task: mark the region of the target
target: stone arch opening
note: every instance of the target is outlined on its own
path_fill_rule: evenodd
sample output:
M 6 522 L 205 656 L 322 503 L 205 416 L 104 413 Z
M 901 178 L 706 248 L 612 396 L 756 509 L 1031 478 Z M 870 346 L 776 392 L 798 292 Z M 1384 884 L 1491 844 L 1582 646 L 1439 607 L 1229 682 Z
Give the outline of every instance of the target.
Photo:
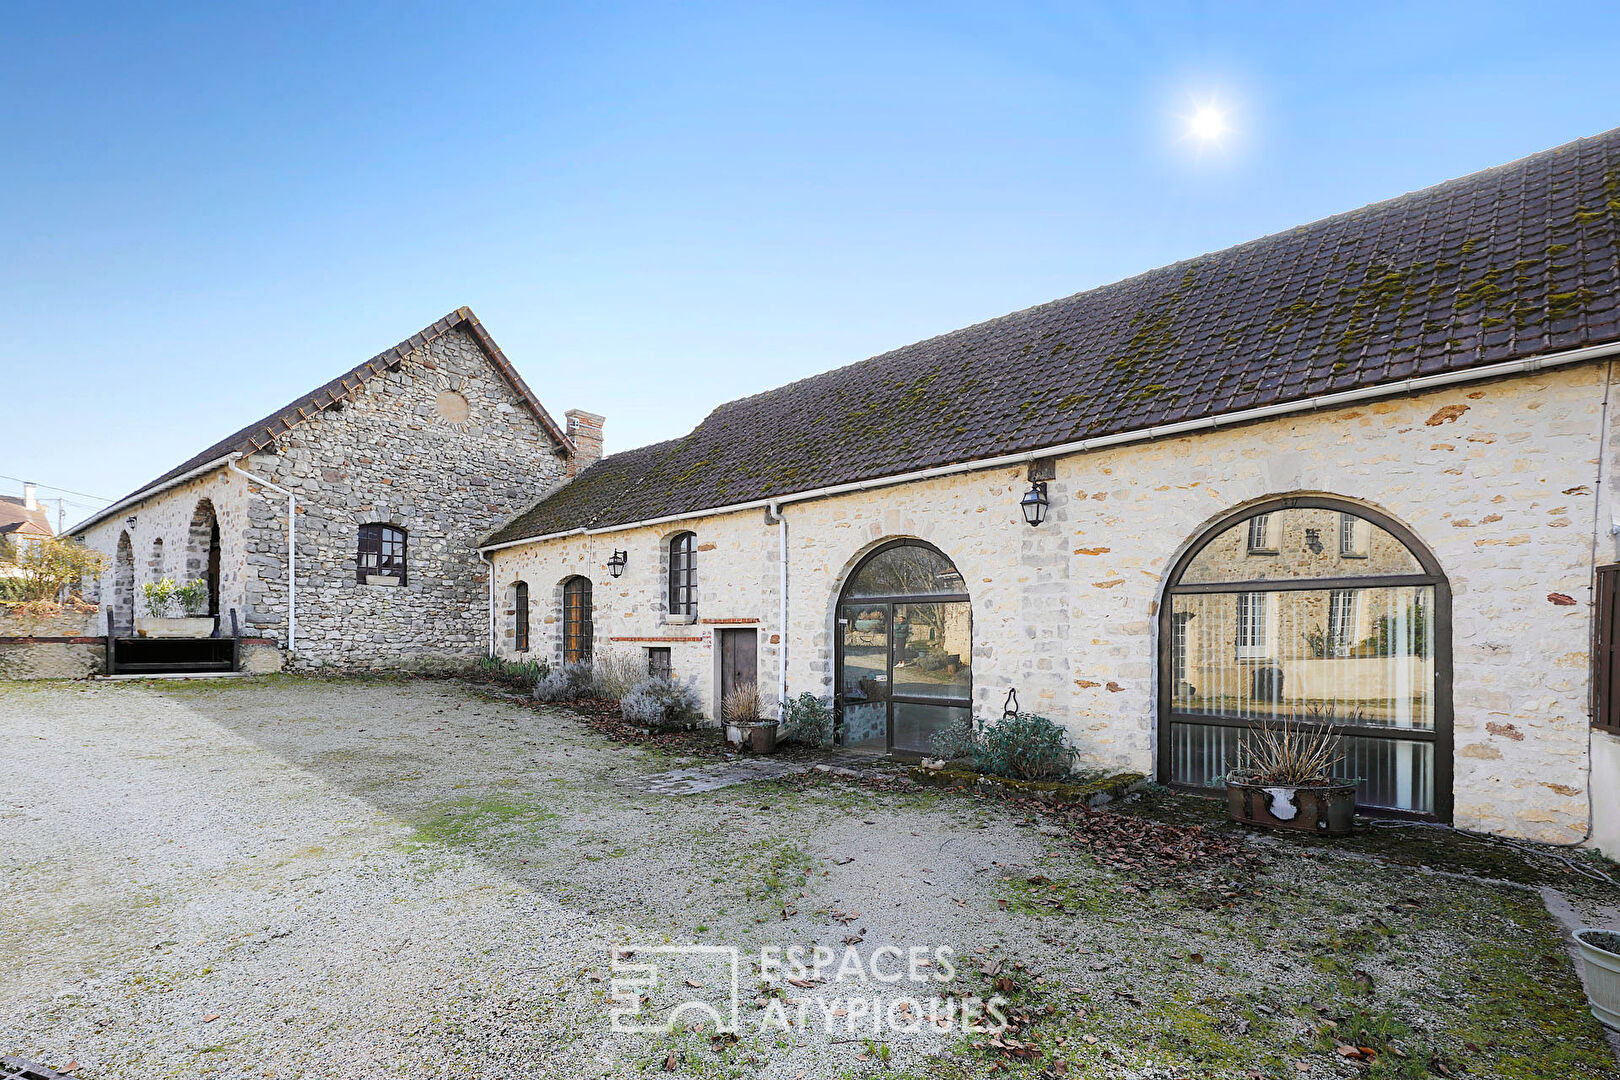
M 834 693 L 842 746 L 909 755 L 931 755 L 935 737 L 972 720 L 972 606 L 963 577 L 949 558 L 933 545 L 912 538 L 897 538 L 875 546 L 855 564 L 839 592 L 835 614 Z
M 1219 789 L 1250 732 L 1283 722 L 1305 731 L 1335 730 L 1342 738 L 1341 776 L 1358 782 L 1358 805 L 1363 811 L 1450 820 L 1452 807 L 1451 609 L 1449 583 L 1433 554 L 1404 525 L 1365 505 L 1329 496 L 1296 496 L 1263 501 L 1226 514 L 1196 535 L 1167 575 L 1159 610 L 1158 770 L 1161 780 L 1187 789 Z
M 132 630 L 134 618 L 135 568 L 132 540 L 127 530 L 121 532 L 116 546 L 113 573 L 113 614 L 115 626 L 121 630 Z
M 185 570 L 185 581 L 205 580 L 207 584 L 208 596 L 207 614 L 214 617 L 220 615 L 221 539 L 217 517 L 211 499 L 199 499 L 188 529 Z

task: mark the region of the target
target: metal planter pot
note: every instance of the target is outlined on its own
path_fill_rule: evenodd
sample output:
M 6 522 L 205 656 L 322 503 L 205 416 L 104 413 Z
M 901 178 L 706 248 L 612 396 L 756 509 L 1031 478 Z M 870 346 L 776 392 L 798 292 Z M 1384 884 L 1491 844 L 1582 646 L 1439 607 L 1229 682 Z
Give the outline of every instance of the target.
M 1356 788 L 1354 784 L 1311 786 L 1265 785 L 1228 781 L 1226 785 L 1229 818 L 1236 822 L 1282 830 L 1299 831 L 1331 836 L 1348 835 L 1353 829 Z
M 1617 931 L 1605 931 L 1595 928 L 1580 928 L 1573 935 L 1585 964 L 1585 984 L 1593 1015 L 1608 1028 L 1620 1030 L 1620 955 L 1590 942 L 1588 936 L 1607 933 L 1613 935 Z
M 727 743 L 739 750 L 759 754 L 773 754 L 776 748 L 778 724 L 775 720 L 725 724 L 725 735 Z

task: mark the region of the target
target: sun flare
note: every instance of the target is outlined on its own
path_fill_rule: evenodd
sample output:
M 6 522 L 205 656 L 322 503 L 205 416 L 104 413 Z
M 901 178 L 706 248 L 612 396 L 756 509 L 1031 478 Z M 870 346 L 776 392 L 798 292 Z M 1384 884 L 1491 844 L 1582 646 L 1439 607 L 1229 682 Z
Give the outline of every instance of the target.
M 1226 111 L 1214 103 L 1204 103 L 1196 106 L 1191 114 L 1183 117 L 1186 136 L 1204 145 L 1213 145 L 1219 142 L 1232 131 Z

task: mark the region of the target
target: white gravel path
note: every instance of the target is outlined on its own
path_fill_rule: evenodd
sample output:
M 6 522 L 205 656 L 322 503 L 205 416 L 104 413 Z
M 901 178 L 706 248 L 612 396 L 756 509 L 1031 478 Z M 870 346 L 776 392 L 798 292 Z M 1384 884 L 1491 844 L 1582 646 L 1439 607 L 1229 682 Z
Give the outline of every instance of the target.
M 994 911 L 985 868 L 1040 849 L 1010 824 L 989 837 L 964 817 L 961 834 L 874 825 L 858 794 L 786 823 L 746 786 L 679 796 L 626 789 L 625 778 L 666 772 L 675 760 L 604 742 L 571 719 L 475 698 L 454 683 L 280 680 L 252 684 L 167 686 L 62 684 L 0 687 L 0 730 L 9 782 L 0 805 L 0 1050 L 60 1067 L 76 1061 L 78 1076 L 309 1075 L 553 1076 L 633 1073 L 662 1053 L 668 1037 L 613 1035 L 603 1000 L 608 946 L 647 940 L 736 944 L 839 942 L 859 929 L 828 914 L 858 912 L 869 943 L 967 945 L 955 926 L 969 894 L 977 911 Z M 857 1066 L 859 1047 L 810 1037 L 747 1070 L 796 1078 Z M 760 881 L 778 859 L 791 879 L 799 854 L 814 889 L 761 895 Z M 431 809 L 468 813 L 469 838 Z M 491 804 L 517 819 L 480 817 Z

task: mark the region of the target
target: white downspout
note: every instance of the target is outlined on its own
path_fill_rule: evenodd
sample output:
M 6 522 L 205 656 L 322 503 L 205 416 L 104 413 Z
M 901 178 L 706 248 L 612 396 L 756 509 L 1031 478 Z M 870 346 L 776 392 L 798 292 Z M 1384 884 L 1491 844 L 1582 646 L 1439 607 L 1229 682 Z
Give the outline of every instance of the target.
M 288 636 L 287 650 L 289 658 L 295 654 L 296 646 L 296 499 L 293 492 L 238 467 L 234 459 L 227 464 L 230 469 L 252 482 L 285 496 L 288 501 Z
M 488 655 L 492 660 L 495 656 L 495 625 L 496 621 L 495 604 L 495 572 L 493 562 L 481 549 L 477 554 L 488 568 Z
M 779 594 L 778 691 L 779 719 L 787 706 L 787 684 L 786 657 L 788 642 L 788 527 L 779 503 L 772 501 L 769 512 L 777 520 L 779 542 Z

